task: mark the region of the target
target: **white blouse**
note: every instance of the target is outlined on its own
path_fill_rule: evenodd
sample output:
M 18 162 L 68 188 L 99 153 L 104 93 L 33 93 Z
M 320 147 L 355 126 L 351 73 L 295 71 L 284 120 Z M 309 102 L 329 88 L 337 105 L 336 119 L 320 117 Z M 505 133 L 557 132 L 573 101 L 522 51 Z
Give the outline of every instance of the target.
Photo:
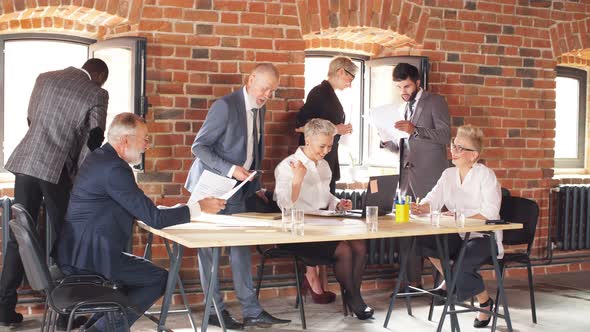
M 427 195 L 423 201 L 425 203 L 434 204 L 440 207 L 445 206 L 449 209 L 453 209 L 461 210 L 466 217 L 473 216 L 477 214 L 481 214 L 488 219 L 500 219 L 501 193 L 501 188 L 494 172 L 483 164 L 476 163 L 467 174 L 461 184 L 458 167 L 452 167 L 445 170 L 435 186 Z M 498 249 L 498 258 L 502 258 L 504 253 L 502 242 L 502 231 L 495 231 Z M 483 237 L 481 233 L 472 232 L 470 238 Z M 465 234 L 460 234 L 463 239 Z
M 303 147 L 299 147 L 295 153 L 281 161 L 275 170 L 275 177 L 276 185 L 274 194 L 274 198 L 280 208 L 296 208 L 308 211 L 323 209 L 335 210 L 340 200 L 330 193 L 329 186 L 332 174 L 328 164 L 325 160 L 319 160 L 317 164 L 306 156 L 303 151 Z M 307 168 L 302 184 L 298 199 L 294 203 L 291 198 L 293 178 L 293 173 L 290 164 L 298 160 Z

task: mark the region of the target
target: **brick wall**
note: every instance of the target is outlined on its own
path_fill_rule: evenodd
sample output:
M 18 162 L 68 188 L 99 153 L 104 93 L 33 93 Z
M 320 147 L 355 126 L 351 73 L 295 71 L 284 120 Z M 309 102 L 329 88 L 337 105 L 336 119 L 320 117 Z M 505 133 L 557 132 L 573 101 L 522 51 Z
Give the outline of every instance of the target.
M 55 32 L 104 39 L 128 35 L 146 37 L 148 41 L 147 75 L 147 92 L 150 104 L 148 122 L 154 145 L 147 153 L 145 173 L 138 178 L 146 193 L 160 205 L 187 201 L 187 193 L 182 187 L 192 160 L 190 146 L 213 100 L 240 87 L 256 62 L 271 61 L 281 70 L 280 87 L 274 99 L 269 102 L 266 123 L 265 184 L 272 186 L 272 170 L 295 146 L 293 116 L 300 107 L 304 96 L 304 50 L 323 49 L 368 55 L 372 58 L 394 55 L 426 55 L 432 64 L 430 79 L 431 90 L 445 96 L 449 104 L 453 127 L 469 123 L 483 127 L 486 137 L 485 160 L 495 171 L 502 184 L 515 194 L 536 200 L 541 208 L 538 238 L 544 238 L 547 228 L 548 190 L 553 184 L 553 142 L 555 123 L 555 67 L 560 56 L 573 51 L 590 47 L 590 6 L 584 1 L 514 0 L 465 1 L 461 0 L 343 0 L 337 1 L 319 0 L 245 1 L 195 0 L 15 1 L 0 1 L 0 33 Z M 182 266 L 183 277 L 197 280 L 195 255 L 189 251 Z M 156 260 L 164 262 L 165 250 L 158 242 Z M 136 236 L 135 251 L 140 254 L 144 236 Z M 289 272 L 282 264 L 269 267 L 274 273 Z M 230 278 L 228 266 L 221 268 L 222 277 Z M 544 241 L 537 241 L 540 255 Z

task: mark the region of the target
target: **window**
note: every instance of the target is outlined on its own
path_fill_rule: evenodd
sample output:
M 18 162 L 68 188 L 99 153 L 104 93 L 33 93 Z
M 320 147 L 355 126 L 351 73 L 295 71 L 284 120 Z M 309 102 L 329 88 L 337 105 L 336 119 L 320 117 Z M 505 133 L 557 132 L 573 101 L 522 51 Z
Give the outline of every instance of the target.
M 367 117 L 371 108 L 387 105 L 391 105 L 392 110 L 398 108 L 403 101 L 397 89 L 394 88 L 392 77 L 393 68 L 397 63 L 404 62 L 410 63 L 416 66 L 422 74 L 421 83 L 423 88 L 427 86 L 428 64 L 426 57 L 390 57 L 372 60 L 358 56 L 349 55 L 353 61 L 360 69 L 352 83 L 351 88 L 336 92 L 346 114 L 346 122 L 353 125 L 353 134 L 340 137 L 339 154 L 340 166 L 361 165 L 370 167 L 398 169 L 399 158 L 385 149 L 380 148 L 380 140 L 376 130 L 367 122 Z M 305 63 L 305 96 L 314 87 L 326 78 L 329 64 L 332 58 L 341 54 L 321 52 L 307 52 Z M 382 173 L 376 172 L 370 172 L 376 175 Z
M 584 168 L 585 157 L 586 101 L 587 77 L 586 71 L 580 69 L 565 67 L 557 67 L 556 88 L 556 124 L 555 147 L 555 168 Z
M 27 112 L 30 96 L 37 76 L 44 72 L 63 69 L 69 66 L 80 67 L 90 57 L 100 58 L 106 62 L 110 70 L 109 77 L 104 87 L 110 94 L 107 118 L 107 129 L 114 115 L 123 112 L 133 112 L 144 115 L 147 105 L 145 98 L 145 39 L 132 37 L 119 38 L 98 42 L 90 39 L 48 34 L 19 34 L 0 37 L 0 116 L 0 134 L 3 144 L 0 154 L 0 168 L 2 168 L 15 148 L 24 136 L 28 128 L 27 121 Z

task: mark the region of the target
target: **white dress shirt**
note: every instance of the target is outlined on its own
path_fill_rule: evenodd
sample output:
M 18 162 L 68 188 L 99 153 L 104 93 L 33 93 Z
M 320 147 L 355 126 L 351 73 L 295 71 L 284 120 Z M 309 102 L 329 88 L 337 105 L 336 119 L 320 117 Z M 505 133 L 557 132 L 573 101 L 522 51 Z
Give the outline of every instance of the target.
M 480 214 L 490 220 L 495 219 L 500 219 L 501 193 L 501 188 L 494 172 L 483 164 L 476 163 L 467 174 L 461 184 L 458 167 L 447 168 L 443 173 L 437 183 L 422 202 L 437 205 L 440 207 L 445 206 L 449 209 L 453 209 L 461 210 L 466 217 L 468 217 Z M 498 258 L 502 258 L 504 253 L 502 242 L 502 231 L 495 231 L 496 238 L 498 249 Z M 472 232 L 470 238 L 483 237 L 483 233 Z M 461 237 L 464 238 L 464 233 L 460 233 Z
M 332 174 L 328 164 L 325 160 L 319 160 L 317 164 L 306 156 L 303 151 L 303 147 L 299 147 L 295 153 L 281 161 L 275 170 L 275 178 L 276 184 L 274 198 L 280 208 L 293 208 L 302 209 L 308 211 L 323 209 L 335 210 L 340 199 L 331 194 L 329 185 L 331 180 Z M 294 203 L 291 199 L 293 179 L 294 176 L 290 164 L 298 160 L 301 161 L 307 170 L 302 183 L 300 193 L 298 198 Z
M 245 108 L 247 123 L 247 134 L 248 132 L 246 151 L 246 160 L 242 166 L 246 169 L 250 169 L 254 160 L 253 159 L 253 137 L 252 133 L 254 120 L 254 115 L 251 109 L 258 108 L 250 99 L 245 86 L 244 85 L 243 90 L 245 104 Z M 260 108 L 258 111 L 257 128 L 258 142 L 260 142 Z M 235 169 L 235 165 L 230 168 L 227 176 L 231 178 Z

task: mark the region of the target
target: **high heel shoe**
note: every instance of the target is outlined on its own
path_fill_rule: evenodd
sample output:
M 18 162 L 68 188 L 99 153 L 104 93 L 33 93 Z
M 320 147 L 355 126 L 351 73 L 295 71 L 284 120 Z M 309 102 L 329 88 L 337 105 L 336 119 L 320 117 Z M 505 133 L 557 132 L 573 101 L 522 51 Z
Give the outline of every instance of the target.
M 319 304 L 326 304 L 331 303 L 335 301 L 335 294 L 331 292 L 315 293 L 311 287 L 306 277 L 304 277 L 303 282 L 301 286 L 301 293 L 304 297 L 308 292 L 311 294 L 312 300 L 314 303 Z
M 368 319 L 372 317 L 374 313 L 374 311 L 371 307 L 367 306 L 364 302 L 360 297 L 354 301 L 352 299 L 349 293 L 345 292 L 343 300 L 348 308 L 348 310 L 356 315 L 359 320 L 364 320 Z
M 493 315 L 489 314 L 491 315 L 485 320 L 480 320 L 476 317 L 474 320 L 473 326 L 476 328 L 482 328 L 487 327 Z M 490 297 L 486 302 L 479 304 L 479 308 L 484 308 L 490 306 L 489 311 L 492 311 L 494 307 L 494 302 Z

